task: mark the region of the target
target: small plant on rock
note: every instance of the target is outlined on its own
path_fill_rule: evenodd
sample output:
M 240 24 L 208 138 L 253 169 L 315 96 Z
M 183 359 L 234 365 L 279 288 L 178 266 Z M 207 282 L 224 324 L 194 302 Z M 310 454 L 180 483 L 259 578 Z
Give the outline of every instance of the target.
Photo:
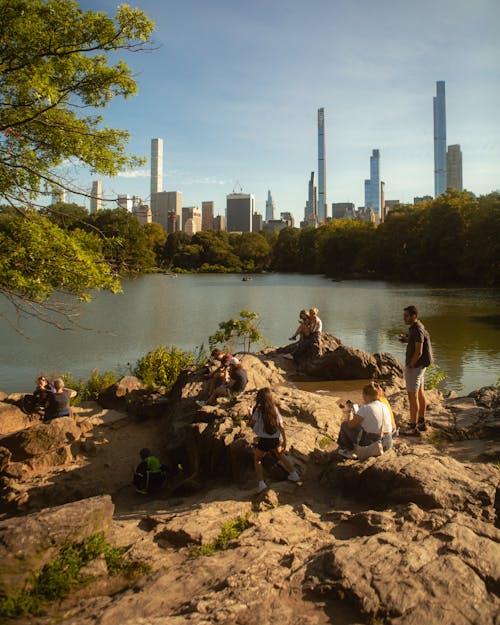
M 209 555 L 215 552 L 223 549 L 228 542 L 237 538 L 250 526 L 249 513 L 245 514 L 247 515 L 240 516 L 233 520 L 227 521 L 221 528 L 220 534 L 211 542 L 196 548 L 193 551 L 193 555 L 198 556 L 205 555 Z

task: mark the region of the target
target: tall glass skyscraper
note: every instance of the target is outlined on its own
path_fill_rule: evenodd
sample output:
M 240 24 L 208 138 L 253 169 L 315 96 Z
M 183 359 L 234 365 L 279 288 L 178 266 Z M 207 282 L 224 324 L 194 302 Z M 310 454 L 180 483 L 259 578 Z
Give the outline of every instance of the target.
M 446 114 L 445 91 L 445 81 L 436 81 L 436 95 L 433 99 L 434 129 L 434 186 L 435 198 L 446 192 L 447 177 L 446 170 Z
M 328 214 L 326 188 L 326 168 L 325 145 L 325 127 L 324 108 L 320 108 L 318 111 L 318 224 L 325 223 Z
M 380 208 L 380 192 L 381 188 L 380 181 L 380 151 L 377 149 L 373 149 L 370 159 L 370 179 L 365 180 L 365 208 L 371 208 L 374 212 L 379 218 L 381 213 Z
M 266 203 L 265 219 L 266 221 L 270 221 L 275 219 L 274 212 L 275 214 L 275 206 L 273 198 L 270 190 L 268 190 L 268 197 Z

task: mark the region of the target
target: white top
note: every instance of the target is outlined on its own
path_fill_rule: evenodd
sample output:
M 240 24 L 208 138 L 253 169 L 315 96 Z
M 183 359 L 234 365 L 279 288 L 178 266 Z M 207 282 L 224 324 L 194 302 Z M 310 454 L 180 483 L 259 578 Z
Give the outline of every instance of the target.
M 255 421 L 253 428 L 254 433 L 260 438 L 280 438 L 280 430 L 277 428 L 275 433 L 271 434 L 267 433 L 264 428 L 264 423 L 263 418 L 259 409 L 255 409 L 252 414 L 252 417 Z M 278 410 L 276 409 L 277 420 L 278 426 L 283 426 L 283 420 Z
M 379 400 L 375 400 L 360 407 L 357 414 L 363 417 L 363 421 L 361 422 L 361 426 L 367 433 L 374 434 L 379 434 L 382 429 L 382 434 L 388 433 L 392 433 L 392 424 L 390 412 L 386 405 Z
M 322 322 L 320 318 L 318 317 L 316 317 L 315 324 L 313 328 L 311 328 L 312 332 L 317 332 L 321 333 L 322 331 Z

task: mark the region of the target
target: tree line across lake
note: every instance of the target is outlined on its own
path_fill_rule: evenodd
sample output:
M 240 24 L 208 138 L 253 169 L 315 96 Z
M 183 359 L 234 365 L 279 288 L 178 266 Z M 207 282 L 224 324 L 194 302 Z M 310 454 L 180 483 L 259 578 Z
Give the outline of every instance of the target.
M 76 204 L 57 204 L 23 217 L 6 207 L 0 210 L 0 238 L 3 242 L 0 263 L 22 275 L 22 266 L 9 267 L 6 256 L 13 253 L 23 263 L 23 248 L 33 266 L 33 256 L 39 255 L 34 266 L 52 265 L 53 272 L 62 264 L 66 267 L 73 262 L 66 246 L 72 242 L 91 255 L 87 264 L 79 257 L 80 273 L 67 279 L 81 280 L 84 273 L 95 269 L 97 259 L 112 272 L 102 276 L 103 288 L 110 288 L 112 278 L 131 272 L 141 273 L 158 269 L 176 272 L 254 272 L 267 271 L 321 273 L 340 279 L 358 277 L 441 283 L 457 283 L 490 286 L 500 286 L 500 192 L 475 198 L 471 193 L 450 191 L 436 199 L 415 205 L 404 205 L 391 211 L 384 222 L 377 227 L 370 223 L 353 220 L 334 220 L 317 228 L 288 228 L 274 234 L 264 232 L 234 233 L 207 231 L 189 235 L 182 232 L 166 235 L 160 225 L 152 223 L 142 226 L 132 214 L 122 209 L 102 210 L 92 215 Z

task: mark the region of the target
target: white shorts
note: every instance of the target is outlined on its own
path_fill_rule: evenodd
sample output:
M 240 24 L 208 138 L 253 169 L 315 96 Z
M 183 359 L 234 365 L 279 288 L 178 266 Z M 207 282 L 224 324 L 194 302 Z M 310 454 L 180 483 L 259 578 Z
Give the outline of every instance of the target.
M 406 366 L 404 374 L 406 386 L 406 390 L 410 392 L 417 392 L 419 388 L 424 386 L 425 372 L 425 367 L 411 367 Z

